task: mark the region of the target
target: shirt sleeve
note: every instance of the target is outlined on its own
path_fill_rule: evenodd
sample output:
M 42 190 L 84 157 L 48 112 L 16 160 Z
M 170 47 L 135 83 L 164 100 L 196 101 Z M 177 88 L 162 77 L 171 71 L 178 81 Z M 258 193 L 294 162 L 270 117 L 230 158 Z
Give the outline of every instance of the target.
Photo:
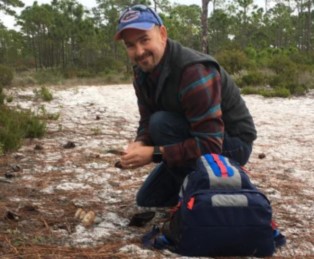
M 187 165 L 194 161 L 203 154 L 208 153 L 215 153 L 220 154 L 222 151 L 222 147 L 224 128 L 224 124 L 222 119 L 221 102 L 221 80 L 220 75 L 216 68 L 212 67 L 206 67 L 201 64 L 195 64 L 188 67 L 183 71 L 179 88 L 179 98 L 185 115 L 190 125 L 190 132 L 191 138 L 187 139 L 183 142 L 164 146 L 164 151 L 163 158 L 170 167 Z

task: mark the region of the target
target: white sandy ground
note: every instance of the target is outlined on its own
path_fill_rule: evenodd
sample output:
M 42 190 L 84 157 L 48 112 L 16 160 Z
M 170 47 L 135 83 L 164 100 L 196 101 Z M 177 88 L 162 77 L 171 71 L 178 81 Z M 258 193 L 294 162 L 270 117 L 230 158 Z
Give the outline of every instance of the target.
M 121 170 L 113 167 L 118 156 L 107 151 L 111 149 L 121 149 L 134 138 L 139 117 L 132 85 L 113 85 L 109 86 L 83 86 L 64 89 L 51 88 L 54 98 L 50 103 L 35 101 L 33 89 L 11 89 L 8 93 L 15 97 L 12 106 L 18 105 L 25 108 L 31 108 L 35 111 L 43 111 L 39 107 L 44 106 L 45 113 L 60 113 L 60 119 L 48 122 L 48 135 L 36 142 L 44 146 L 43 151 L 28 156 L 35 147 L 26 145 L 13 155 L 22 157 L 22 177 L 15 180 L 17 184 L 22 184 L 37 189 L 44 196 L 61 192 L 60 199 L 66 200 L 71 198 L 74 205 L 83 208 L 94 209 L 99 220 L 92 227 L 86 228 L 78 222 L 71 233 L 61 229 L 55 231 L 65 245 L 89 247 L 119 240 L 121 247 L 119 252 L 132 258 L 154 258 L 158 253 L 158 258 L 183 258 L 166 251 L 161 253 L 144 249 L 133 239 L 139 239 L 147 229 L 128 227 L 129 218 L 141 209 L 136 207 L 134 199 L 136 191 L 152 167 L 133 170 Z M 313 203 L 314 170 L 314 93 L 310 92 L 306 97 L 278 98 L 265 99 L 259 96 L 243 96 L 254 118 L 258 133 L 251 158 L 246 167 L 250 170 L 253 182 L 265 192 L 272 203 L 275 217 L 280 228 L 287 238 L 287 246 L 275 254 L 277 257 L 314 258 L 313 228 L 314 202 Z M 61 207 L 51 210 L 45 206 L 44 201 L 37 200 L 32 202 L 40 208 L 41 213 L 61 215 L 65 209 Z M 63 149 L 62 145 L 72 140 L 77 146 L 73 149 Z M 23 202 L 23 198 L 12 195 L 11 199 Z M 62 172 L 62 177 L 53 177 L 58 173 Z M 79 196 L 73 196 L 73 192 L 81 192 Z M 266 158 L 260 159 L 259 154 L 264 154 Z

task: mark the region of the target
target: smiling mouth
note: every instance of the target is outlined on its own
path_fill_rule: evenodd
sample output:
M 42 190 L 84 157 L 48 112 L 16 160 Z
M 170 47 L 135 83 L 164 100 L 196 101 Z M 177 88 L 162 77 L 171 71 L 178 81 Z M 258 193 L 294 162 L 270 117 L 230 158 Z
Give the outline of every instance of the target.
M 141 63 L 141 62 L 145 62 L 147 58 L 151 56 L 151 53 L 146 53 L 141 56 L 136 58 L 135 61 Z

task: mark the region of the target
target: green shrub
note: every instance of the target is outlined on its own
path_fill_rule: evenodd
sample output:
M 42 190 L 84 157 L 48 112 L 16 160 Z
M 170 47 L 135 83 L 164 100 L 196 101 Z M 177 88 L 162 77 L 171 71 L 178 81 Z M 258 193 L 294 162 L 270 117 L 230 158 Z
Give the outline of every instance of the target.
M 252 65 L 249 60 L 245 54 L 245 53 L 240 50 L 223 50 L 225 51 L 216 54 L 215 56 L 221 65 L 225 68 L 228 73 L 233 74 L 251 66 Z
M 285 98 L 290 96 L 291 94 L 289 90 L 285 88 L 268 89 L 264 88 L 249 87 L 245 87 L 241 89 L 241 93 L 244 94 L 254 94 L 261 95 L 265 97 L 280 97 Z
M 7 103 L 11 103 L 13 100 L 13 96 L 7 96 L 6 99 Z
M 38 93 L 41 98 L 45 101 L 51 101 L 53 99 L 53 95 L 52 94 L 49 90 L 49 89 L 43 86 L 43 87 L 40 88 L 39 93 Z
M 3 143 L 0 142 L 0 155 L 1 157 L 4 153 L 4 147 Z
M 281 74 L 282 75 L 276 75 L 271 78 L 269 82 L 269 83 L 273 88 L 278 89 L 284 89 L 288 90 L 290 94 L 295 95 L 303 95 L 307 93 L 308 89 L 306 86 L 306 85 L 298 83 L 298 79 L 295 75 L 295 77 L 292 77 Z
M 261 73 L 257 71 L 251 71 L 244 75 L 242 76 L 241 81 L 241 85 L 245 86 L 249 86 L 264 85 L 265 83 L 265 76 Z
M 0 106 L 0 142 L 2 145 L 3 152 L 15 150 L 20 147 L 23 138 L 34 138 L 41 137 L 45 134 L 46 127 L 45 123 L 40 121 L 38 117 L 35 116 L 32 112 L 28 111 L 18 111 L 10 109 L 4 106 Z
M 301 95 L 305 95 L 306 94 L 308 90 L 306 86 L 304 85 L 299 84 L 297 83 L 291 82 L 286 85 L 285 86 L 286 89 L 290 89 L 288 90 L 292 93 L 291 94 L 299 96 Z
M 269 62 L 269 68 L 271 68 L 275 73 L 283 75 L 286 75 L 290 77 L 297 73 L 298 69 L 297 70 L 297 65 L 288 57 L 284 55 L 275 55 Z
M 42 85 L 58 85 L 64 82 L 64 77 L 60 71 L 56 70 L 42 70 L 40 71 L 35 72 L 34 77 L 36 81 L 37 84 Z
M 0 87 L 6 86 L 10 85 L 13 79 L 13 73 L 12 69 L 6 66 L 0 64 Z
M 0 85 L 0 108 L 2 104 L 3 105 L 5 98 L 5 94 L 3 93 L 3 89 Z

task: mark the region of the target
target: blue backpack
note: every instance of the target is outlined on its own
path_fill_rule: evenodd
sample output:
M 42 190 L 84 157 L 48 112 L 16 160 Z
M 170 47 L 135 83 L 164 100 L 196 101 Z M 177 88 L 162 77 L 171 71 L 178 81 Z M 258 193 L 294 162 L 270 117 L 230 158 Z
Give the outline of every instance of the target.
M 274 226 L 272 219 L 272 210 L 270 202 L 264 194 L 253 185 L 242 167 L 228 158 L 215 154 L 206 154 L 199 158 L 197 162 L 196 170 L 190 173 L 185 179 L 181 189 L 179 203 L 173 211 L 171 219 L 165 222 L 160 232 L 156 227 L 147 235 L 143 239 L 144 244 L 154 236 L 153 247 L 158 248 L 167 248 L 179 254 L 187 256 L 255 256 L 259 257 L 270 256 L 275 252 L 275 237 L 280 238 L 280 245 L 285 244 L 285 238 Z

